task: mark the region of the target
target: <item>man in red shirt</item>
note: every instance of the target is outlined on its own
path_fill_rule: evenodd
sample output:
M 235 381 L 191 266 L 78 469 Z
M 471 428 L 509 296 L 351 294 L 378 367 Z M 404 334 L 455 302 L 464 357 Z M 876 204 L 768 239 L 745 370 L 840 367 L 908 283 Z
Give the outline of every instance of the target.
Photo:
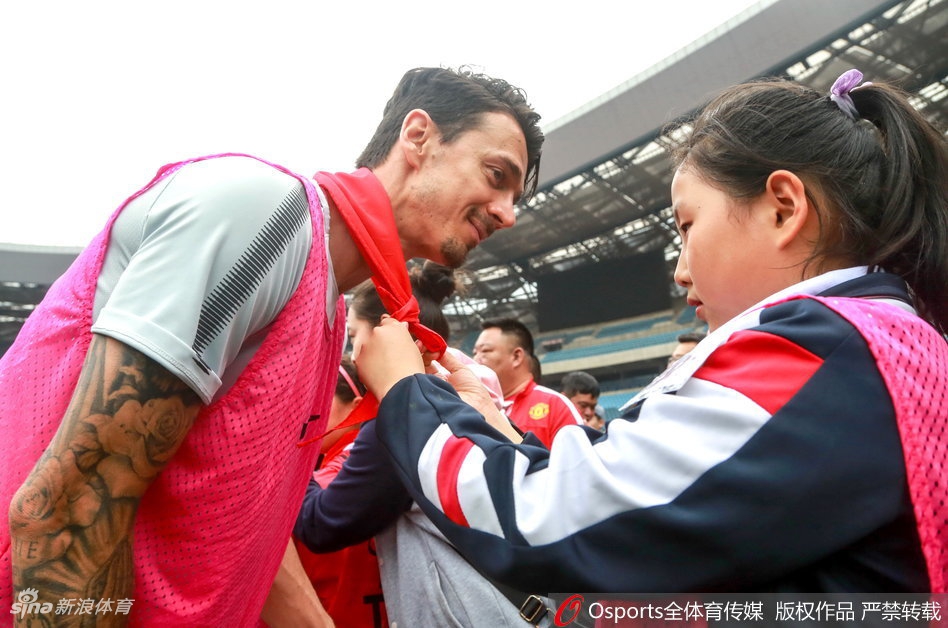
M 533 368 L 539 363 L 534 354 L 534 346 L 532 334 L 524 324 L 515 319 L 506 318 L 487 321 L 482 324 L 482 331 L 476 342 L 474 350 L 474 360 L 491 368 L 498 376 L 507 406 L 507 416 L 521 431 L 533 433 L 545 446 L 550 447 L 557 430 L 567 425 L 583 425 L 582 419 L 572 403 L 561 394 L 536 382 Z

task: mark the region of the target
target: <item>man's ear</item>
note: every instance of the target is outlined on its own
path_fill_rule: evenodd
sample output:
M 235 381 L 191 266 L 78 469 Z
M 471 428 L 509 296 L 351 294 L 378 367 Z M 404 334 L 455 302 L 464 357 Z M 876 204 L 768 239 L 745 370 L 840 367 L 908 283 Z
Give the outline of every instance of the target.
M 519 366 L 524 360 L 526 355 L 525 350 L 521 347 L 515 347 L 511 353 L 513 358 L 513 362 L 514 366 Z
M 764 196 L 768 206 L 768 221 L 773 228 L 777 246 L 781 248 L 785 248 L 802 234 L 809 220 L 815 215 L 814 210 L 806 193 L 806 187 L 802 180 L 792 172 L 785 170 L 776 170 L 770 174 L 766 182 Z
M 437 134 L 437 126 L 426 111 L 419 109 L 414 109 L 407 114 L 403 121 L 399 141 L 406 160 L 414 169 L 418 168 L 426 155 L 425 151 L 429 143 Z

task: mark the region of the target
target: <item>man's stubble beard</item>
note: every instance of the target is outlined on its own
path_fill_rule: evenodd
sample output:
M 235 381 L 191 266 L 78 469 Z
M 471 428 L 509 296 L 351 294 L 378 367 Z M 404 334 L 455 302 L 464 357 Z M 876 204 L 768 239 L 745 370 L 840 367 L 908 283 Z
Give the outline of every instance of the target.
M 440 251 L 443 259 L 443 264 L 451 268 L 456 269 L 462 266 L 466 260 L 469 251 L 464 243 L 456 238 L 450 238 L 442 243 Z
M 456 269 L 463 265 L 468 255 L 473 248 L 469 249 L 465 243 L 456 238 L 448 238 L 441 246 L 440 252 L 444 260 L 444 265 Z M 490 219 L 486 212 L 482 212 L 476 207 L 472 207 L 468 213 L 467 217 L 469 221 L 475 221 L 479 223 L 484 233 L 486 234 L 484 240 L 477 244 L 478 246 L 488 239 L 497 229 Z
M 440 251 L 444 261 L 444 265 L 456 269 L 463 265 L 468 255 L 472 249 L 469 249 L 465 243 L 459 239 L 454 237 L 450 237 L 442 243 Z M 489 220 L 484 216 L 480 215 L 476 207 L 472 207 L 469 211 L 466 217 L 469 221 L 475 221 L 479 223 L 486 234 L 485 240 L 491 235 L 495 229 L 491 225 Z

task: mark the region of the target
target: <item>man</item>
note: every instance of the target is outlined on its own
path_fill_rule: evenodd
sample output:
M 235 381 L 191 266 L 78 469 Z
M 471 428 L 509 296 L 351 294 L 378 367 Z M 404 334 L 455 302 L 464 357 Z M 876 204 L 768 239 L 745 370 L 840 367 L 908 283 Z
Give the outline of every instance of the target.
M 668 359 L 668 364 L 672 364 L 695 348 L 700 341 L 707 335 L 701 332 L 687 332 L 680 334 L 677 338 L 677 344 Z
M 587 425 L 600 432 L 605 431 L 606 419 L 606 413 L 605 409 L 601 404 L 597 404 L 594 413 L 592 420 L 586 422 Z
M 583 371 L 576 371 L 566 374 L 561 383 L 561 391 L 576 408 L 586 425 L 600 431 L 602 418 L 597 416 L 597 407 L 600 390 L 598 382 L 593 376 Z
M 421 67 L 406 73 L 386 106 L 381 124 L 350 174 L 317 173 L 317 182 L 246 156 L 224 156 L 168 166 L 121 207 L 107 226 L 51 290 L 0 363 L 0 428 L 2 432 L 0 494 L 10 513 L 10 530 L 0 531 L 0 607 L 10 608 L 13 595 L 41 606 L 87 600 L 104 605 L 102 617 L 120 624 L 127 618 L 146 625 L 256 625 L 318 453 L 343 344 L 345 307 L 340 295 L 371 275 L 385 286 L 400 317 L 415 320 L 403 261 L 417 256 L 456 266 L 491 232 L 514 224 L 513 205 L 535 187 L 542 139 L 538 118 L 519 91 L 505 82 L 465 71 Z
M 475 361 L 491 368 L 497 375 L 508 407 L 507 412 L 510 419 L 520 430 L 533 433 L 545 446 L 550 447 L 558 430 L 567 425 L 582 425 L 582 420 L 576 409 L 565 396 L 549 388 L 537 384 L 533 375 L 534 347 L 532 334 L 524 324 L 514 319 L 507 318 L 485 321 L 482 325 L 482 331 L 475 344 L 473 357 Z

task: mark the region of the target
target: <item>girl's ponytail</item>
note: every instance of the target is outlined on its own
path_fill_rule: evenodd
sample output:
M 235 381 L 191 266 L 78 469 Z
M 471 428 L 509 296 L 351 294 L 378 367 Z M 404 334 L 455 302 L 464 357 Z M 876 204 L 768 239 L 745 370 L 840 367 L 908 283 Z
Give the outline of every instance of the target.
M 903 277 L 913 290 L 920 313 L 935 324 L 943 334 L 948 332 L 948 150 L 945 138 L 920 114 L 910 105 L 906 94 L 893 87 L 885 85 L 867 85 L 851 92 L 850 96 L 860 117 L 875 126 L 885 157 L 880 174 L 879 221 L 874 227 L 878 248 L 870 262 Z

